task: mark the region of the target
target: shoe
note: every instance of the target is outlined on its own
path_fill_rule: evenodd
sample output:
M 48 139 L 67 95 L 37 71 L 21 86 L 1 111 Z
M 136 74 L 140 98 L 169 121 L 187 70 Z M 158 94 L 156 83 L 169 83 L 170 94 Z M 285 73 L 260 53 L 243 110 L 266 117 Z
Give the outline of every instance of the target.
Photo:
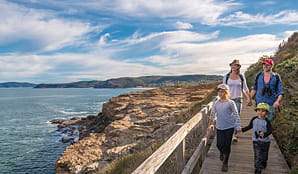
M 233 135 L 232 140 L 232 142 L 238 142 L 238 137 L 235 135 Z
M 223 158 L 223 154 L 224 153 L 220 152 L 220 160 L 223 161 L 224 157 Z
M 267 166 L 267 162 L 262 162 L 262 167 L 260 168 L 265 169 Z
M 228 165 L 227 164 L 223 164 L 222 168 L 222 172 L 227 172 L 228 170 Z
M 262 173 L 262 169 L 257 168 L 256 170 L 255 168 L 255 174 L 261 174 Z

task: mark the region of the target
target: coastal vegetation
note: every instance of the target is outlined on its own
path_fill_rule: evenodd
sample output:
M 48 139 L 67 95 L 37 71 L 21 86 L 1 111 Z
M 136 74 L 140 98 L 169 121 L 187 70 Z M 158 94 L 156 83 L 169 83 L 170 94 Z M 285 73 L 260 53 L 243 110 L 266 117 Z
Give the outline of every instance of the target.
M 20 87 L 35 87 L 36 85 L 37 84 L 29 83 L 23 82 L 25 83 L 19 82 L 3 82 L 5 83 L 0 83 L 0 88 L 5 88 Z
M 274 130 L 273 134 L 276 139 L 281 150 L 286 159 L 287 162 L 291 168 L 291 173 L 298 173 L 298 111 L 297 107 L 298 101 L 298 32 L 295 32 L 287 41 L 283 41 L 279 46 L 274 56 L 262 56 L 257 63 L 251 65 L 247 70 L 245 74 L 246 75 L 249 86 L 252 86 L 254 81 L 255 76 L 257 73 L 262 71 L 262 61 L 267 58 L 271 58 L 274 60 L 275 64 L 273 71 L 278 73 L 281 77 L 283 83 L 283 87 L 285 94 L 281 105 L 280 111 L 277 111 L 276 116 L 272 122 Z
M 221 77 L 223 76 L 215 75 L 182 75 L 180 76 L 153 76 L 131 77 L 126 77 L 104 80 L 106 81 L 100 81 L 96 80 L 90 81 L 83 81 L 67 83 L 47 84 L 40 84 L 35 87 L 36 88 L 124 88 L 147 87 L 160 87 L 177 85 L 184 84 L 195 84 L 207 82 L 217 81 L 223 78 Z

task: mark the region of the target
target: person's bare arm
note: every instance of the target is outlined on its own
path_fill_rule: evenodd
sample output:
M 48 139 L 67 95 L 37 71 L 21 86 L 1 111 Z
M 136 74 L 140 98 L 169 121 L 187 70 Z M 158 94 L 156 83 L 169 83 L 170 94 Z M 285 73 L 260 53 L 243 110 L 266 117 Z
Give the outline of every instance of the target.
M 250 95 L 251 99 L 255 96 L 256 92 L 256 90 L 252 89 Z
M 278 99 L 274 102 L 273 107 L 275 109 L 277 109 L 279 107 L 280 103 L 281 99 L 282 101 L 283 95 L 280 95 L 276 98 Z
M 252 104 L 250 93 L 248 91 L 243 93 L 245 94 L 247 101 L 247 106 L 251 106 Z

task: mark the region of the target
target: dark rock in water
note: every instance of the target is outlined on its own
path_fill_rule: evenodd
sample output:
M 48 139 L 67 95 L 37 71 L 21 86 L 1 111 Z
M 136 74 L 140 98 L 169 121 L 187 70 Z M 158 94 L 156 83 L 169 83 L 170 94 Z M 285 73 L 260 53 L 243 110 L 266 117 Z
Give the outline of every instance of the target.
M 66 143 L 73 141 L 75 139 L 72 137 L 63 137 L 62 139 L 61 137 L 61 142 Z
M 64 121 L 66 120 L 64 119 L 54 119 L 49 121 L 53 124 L 60 124 Z
M 99 115 L 91 115 L 84 117 L 75 117 L 67 119 L 54 119 L 49 121 L 53 124 L 57 124 L 57 131 L 67 135 L 67 136 L 62 138 L 60 142 L 66 143 L 70 142 L 74 143 L 83 138 L 87 136 L 91 133 L 99 133 L 103 131 L 106 126 L 110 123 L 110 120 L 101 113 L 97 114 Z

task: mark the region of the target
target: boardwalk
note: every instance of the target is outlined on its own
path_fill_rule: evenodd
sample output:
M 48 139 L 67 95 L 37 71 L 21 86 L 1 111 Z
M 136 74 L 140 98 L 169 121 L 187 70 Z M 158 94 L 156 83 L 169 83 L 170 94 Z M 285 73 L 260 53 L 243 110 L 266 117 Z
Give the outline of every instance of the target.
M 216 146 L 216 140 L 214 140 L 207 154 L 207 156 L 202 166 L 200 173 L 203 174 L 216 174 L 220 173 L 237 174 L 254 174 L 254 158 L 251 137 L 251 130 L 246 132 L 239 135 L 239 142 L 232 144 L 232 148 L 229 163 L 229 167 L 228 172 L 221 172 L 222 163 L 219 159 L 219 152 Z M 264 174 L 287 174 L 289 169 L 283 156 L 275 140 L 272 135 L 270 137 L 271 141 L 268 164 L 267 168 L 261 171 Z M 244 103 L 241 115 L 241 123 L 244 127 L 248 124 L 252 116 L 256 115 L 256 114 L 252 107 L 247 107 L 245 103 Z

